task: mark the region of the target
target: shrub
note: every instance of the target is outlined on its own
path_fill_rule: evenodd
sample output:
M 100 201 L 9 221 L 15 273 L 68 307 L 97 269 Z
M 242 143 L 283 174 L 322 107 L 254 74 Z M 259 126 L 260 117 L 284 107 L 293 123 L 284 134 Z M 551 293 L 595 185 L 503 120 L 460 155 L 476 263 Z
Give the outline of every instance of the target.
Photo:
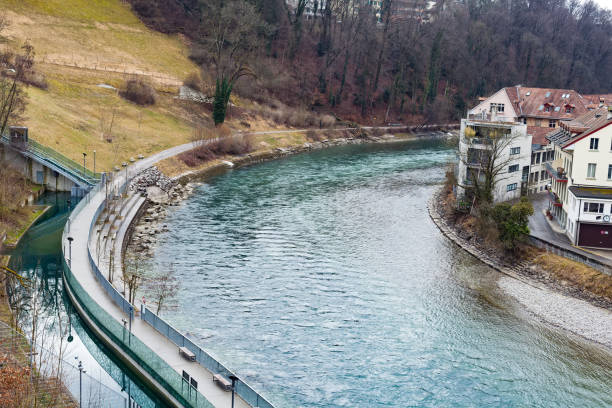
M 330 115 L 323 115 L 320 120 L 321 127 L 327 128 L 332 127 L 336 124 L 336 119 L 334 116 Z
M 323 139 L 321 135 L 320 134 L 313 130 L 308 130 L 306 133 L 306 137 L 308 140 L 317 142 L 322 140 Z
M 234 136 L 227 136 L 220 139 L 220 140 L 200 145 L 189 151 L 179 155 L 179 159 L 185 163 L 188 167 L 194 167 L 198 165 L 226 155 L 243 155 L 254 150 L 253 136 L 249 135 L 236 135 Z
M 200 92 L 203 92 L 202 79 L 201 79 L 199 74 L 194 72 L 188 75 L 183 82 L 183 85 Z
M 44 75 L 40 73 L 31 71 L 24 75 L 23 81 L 24 83 L 44 90 L 48 89 L 48 84 Z
M 150 105 L 154 105 L 156 103 L 157 95 L 155 89 L 148 83 L 143 80 L 138 78 L 139 79 L 131 79 L 126 82 L 125 90 L 120 93 L 124 98 L 132 102 L 142 106 Z
M 525 239 L 529 233 L 528 222 L 529 217 L 534 213 L 533 206 L 526 197 L 522 197 L 519 202 L 512 205 L 508 203 L 500 203 L 491 208 L 490 215 L 497 227 L 499 234 L 499 239 L 506 249 L 513 250 L 517 250 L 519 246 Z

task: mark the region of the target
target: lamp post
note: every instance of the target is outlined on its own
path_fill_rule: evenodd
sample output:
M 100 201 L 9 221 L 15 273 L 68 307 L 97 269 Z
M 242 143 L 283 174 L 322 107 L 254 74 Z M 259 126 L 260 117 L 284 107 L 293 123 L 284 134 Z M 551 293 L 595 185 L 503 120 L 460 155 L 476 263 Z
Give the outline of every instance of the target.
M 74 239 L 73 237 L 68 237 L 69 245 L 69 266 L 71 269 L 71 260 L 72 256 L 71 253 L 71 249 L 72 243 Z
M 78 368 L 79 370 L 79 408 L 82 408 L 82 374 L 87 372 L 83 368 L 82 362 L 79 360 Z M 75 357 L 76 360 L 79 357 Z
M 87 154 L 85 152 L 81 153 L 83 154 L 83 174 L 85 177 L 86 165 L 86 158 Z
M 231 404 L 231 408 L 234 408 L 235 388 L 235 384 L 238 379 L 235 375 L 230 375 L 229 377 L 232 382 L 232 393 Z
M 127 328 L 127 323 L 128 323 L 126 319 L 123 318 L 122 320 L 123 324 L 123 341 L 125 344 L 125 335 Z

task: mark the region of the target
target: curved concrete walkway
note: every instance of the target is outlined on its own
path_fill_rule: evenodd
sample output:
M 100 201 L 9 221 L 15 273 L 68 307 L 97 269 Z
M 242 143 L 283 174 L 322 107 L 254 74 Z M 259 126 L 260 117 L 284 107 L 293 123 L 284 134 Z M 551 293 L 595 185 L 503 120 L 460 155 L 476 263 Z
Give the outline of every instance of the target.
M 97 280 L 89 262 L 88 252 L 89 232 L 90 226 L 97 210 L 105 199 L 105 191 L 103 190 L 90 197 L 89 201 L 70 223 L 68 236 L 73 237 L 71 269 L 75 277 L 92 298 L 120 324 L 127 317 L 111 299 Z M 135 318 L 132 324 L 132 333 L 156 353 L 181 375 L 183 369 L 198 381 L 198 389 L 205 398 L 216 407 L 226 408 L 231 406 L 231 393 L 223 391 L 212 382 L 212 373 L 197 363 L 187 361 L 179 356 L 177 346 L 139 318 Z M 188 143 L 161 152 L 137 162 L 128 168 L 128 178 L 153 165 L 159 161 L 176 155 L 193 148 L 193 143 Z M 125 180 L 125 171 L 120 171 L 112 186 L 118 188 Z M 243 408 L 249 408 L 248 404 L 236 395 L 236 407 Z M 68 242 L 64 242 L 65 248 L 68 248 Z

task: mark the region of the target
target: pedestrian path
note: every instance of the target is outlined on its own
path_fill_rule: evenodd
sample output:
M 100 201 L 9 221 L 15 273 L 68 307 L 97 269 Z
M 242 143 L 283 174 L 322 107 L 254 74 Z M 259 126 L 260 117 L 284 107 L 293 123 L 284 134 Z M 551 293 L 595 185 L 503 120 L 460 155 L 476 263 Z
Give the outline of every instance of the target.
M 91 298 L 121 325 L 128 318 L 107 294 L 97 279 L 89 262 L 88 243 L 96 241 L 97 237 L 90 240 L 90 227 L 98 209 L 102 205 L 105 198 L 105 190 L 90 195 L 87 202 L 78 214 L 69 223 L 69 232 L 64 236 L 73 238 L 71 251 L 72 257 L 70 261 L 72 273 Z M 198 390 L 213 406 L 226 408 L 231 406 L 231 392 L 224 391 L 212 381 L 213 374 L 198 363 L 189 361 L 180 356 L 178 352 L 178 347 L 138 317 L 132 321 L 131 329 L 132 335 L 136 337 L 157 354 L 181 376 L 183 369 L 198 382 Z M 127 177 L 138 173 L 158 161 L 193 148 L 192 144 L 186 144 L 170 149 L 138 162 L 128 172 Z M 113 224 L 105 225 L 99 233 L 108 236 L 115 231 L 116 226 L 113 219 Z M 123 174 L 115 179 L 112 187 L 118 191 L 120 186 L 126 180 Z M 236 395 L 235 406 L 239 408 L 249 408 L 248 404 Z M 96 249 L 92 256 L 96 260 L 100 246 L 93 245 Z M 95 225 L 92 235 L 98 233 Z M 70 242 L 64 242 L 66 248 Z M 117 229 L 127 228 L 122 225 Z M 104 248 L 105 254 L 108 248 Z

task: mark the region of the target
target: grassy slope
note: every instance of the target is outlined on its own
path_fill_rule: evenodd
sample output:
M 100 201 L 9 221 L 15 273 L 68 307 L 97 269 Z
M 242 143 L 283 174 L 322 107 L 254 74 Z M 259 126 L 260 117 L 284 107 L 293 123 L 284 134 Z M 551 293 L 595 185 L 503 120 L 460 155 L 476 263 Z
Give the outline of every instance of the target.
M 191 115 L 176 105 L 172 94 L 162 93 L 158 105 L 148 108 L 141 108 L 122 99 L 114 91 L 98 87 L 102 83 L 120 87 L 132 72 L 145 73 L 160 91 L 176 91 L 176 86 L 188 73 L 196 71 L 197 67 L 187 58 L 187 48 L 178 37 L 173 37 L 154 32 L 145 27 L 121 0 L 0 0 L 0 8 L 7 12 L 12 24 L 8 31 L 8 47 L 16 48 L 27 39 L 34 45 L 37 56 L 37 69 L 46 75 L 49 85 L 47 92 L 30 86 L 26 125 L 30 127 L 30 136 L 80 162 L 83 152 L 97 151 L 97 170 L 106 170 L 130 157 L 141 153 L 145 155 L 188 141 L 191 134 Z M 111 145 L 100 138 L 100 117 L 107 116 L 113 107 L 118 111 L 114 127 L 115 140 L 121 140 L 116 156 Z

